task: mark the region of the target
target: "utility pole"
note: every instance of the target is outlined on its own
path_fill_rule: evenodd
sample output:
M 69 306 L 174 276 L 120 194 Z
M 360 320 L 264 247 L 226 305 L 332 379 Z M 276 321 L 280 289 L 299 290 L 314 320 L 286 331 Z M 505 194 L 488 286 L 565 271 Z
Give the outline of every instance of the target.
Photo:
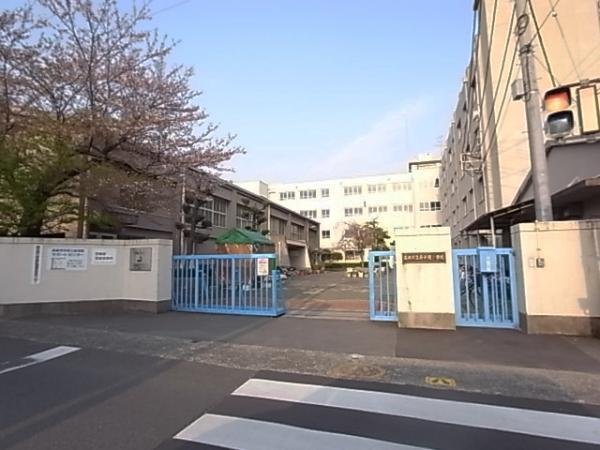
M 535 213 L 537 221 L 553 221 L 553 213 L 550 193 L 544 135 L 540 111 L 541 103 L 540 94 L 538 88 L 532 48 L 532 38 L 529 14 L 527 10 L 527 0 L 515 0 L 516 13 L 518 18 L 516 31 L 519 44 L 519 52 L 525 91 L 526 118 L 532 170 L 532 178 L 534 193 Z

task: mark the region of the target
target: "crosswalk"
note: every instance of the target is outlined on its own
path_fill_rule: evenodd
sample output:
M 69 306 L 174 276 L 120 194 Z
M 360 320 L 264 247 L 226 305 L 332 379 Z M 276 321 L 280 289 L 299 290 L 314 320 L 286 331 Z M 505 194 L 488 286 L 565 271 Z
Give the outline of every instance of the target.
M 403 386 L 337 380 L 301 375 L 264 372 L 248 380 L 234 391 L 219 405 L 201 416 L 175 435 L 165 448 L 191 449 L 212 448 L 299 450 L 304 449 L 396 449 L 400 450 L 425 449 L 549 449 L 585 449 L 600 448 L 600 409 L 580 404 L 549 402 Z

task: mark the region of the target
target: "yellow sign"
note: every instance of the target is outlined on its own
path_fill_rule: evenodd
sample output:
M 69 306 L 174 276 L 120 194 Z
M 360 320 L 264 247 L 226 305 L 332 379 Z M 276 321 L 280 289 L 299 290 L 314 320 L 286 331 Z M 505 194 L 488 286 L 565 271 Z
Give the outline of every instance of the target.
M 426 377 L 425 378 L 425 383 L 430 385 L 449 388 L 454 388 L 456 387 L 456 383 L 455 379 L 446 377 L 434 377 L 428 376 Z

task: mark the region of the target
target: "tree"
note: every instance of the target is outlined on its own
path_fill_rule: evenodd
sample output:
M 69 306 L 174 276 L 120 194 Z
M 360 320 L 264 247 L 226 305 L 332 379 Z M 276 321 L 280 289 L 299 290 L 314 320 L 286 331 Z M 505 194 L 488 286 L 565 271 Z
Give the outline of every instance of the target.
M 381 228 L 376 220 L 372 220 L 363 224 L 359 224 L 354 222 L 347 224 L 345 231 L 339 245 L 343 250 L 354 250 L 360 253 L 361 263 L 364 261 L 364 252 L 366 249 L 379 250 L 387 250 L 386 240 L 390 238 L 389 234 L 382 228 Z
M 152 18 L 148 4 L 123 12 L 114 0 L 38 0 L 39 8 L 26 7 L 0 13 L 0 147 L 2 158 L 10 160 L 0 169 L 0 196 L 3 210 L 10 210 L 11 223 L 1 225 L 8 232 L 20 235 L 35 235 L 65 221 L 73 220 L 73 199 L 67 208 L 68 198 L 87 198 L 99 205 L 129 203 L 141 209 L 155 209 L 166 187 L 173 188 L 187 167 L 199 168 L 210 174 L 224 170 L 222 164 L 243 150 L 232 143 L 234 136 L 216 137 L 216 125 L 205 123 L 209 116 L 197 103 L 200 92 L 191 89 L 192 68 L 170 64 L 168 59 L 176 44 L 143 26 Z M 23 181 L 32 176 L 33 187 L 24 187 Z M 21 175 L 12 178 L 11 169 Z
M 267 216 L 266 211 L 267 205 L 251 203 L 249 199 L 242 199 L 243 206 L 240 209 L 241 217 L 245 220 L 249 221 L 249 225 L 245 226 L 245 229 L 256 232 L 262 232 L 262 234 L 267 235 L 269 232 L 269 230 L 260 230 L 261 225 L 267 221 Z
M 391 238 L 386 230 L 379 226 L 378 221 L 374 219 L 366 222 L 363 226 L 365 229 L 368 237 L 369 247 L 373 250 L 390 250 L 386 242 Z

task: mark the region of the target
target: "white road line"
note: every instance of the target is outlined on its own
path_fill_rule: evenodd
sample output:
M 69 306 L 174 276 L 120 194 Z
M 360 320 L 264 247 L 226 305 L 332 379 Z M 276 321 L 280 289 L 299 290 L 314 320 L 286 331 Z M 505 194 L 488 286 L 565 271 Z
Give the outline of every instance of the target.
M 44 362 L 63 356 L 81 349 L 77 347 L 65 346 L 58 346 L 47 350 L 27 356 L 23 358 L 23 363 L 16 366 L 13 366 L 0 371 L 0 375 L 27 367 Z
M 204 414 L 173 438 L 199 443 L 236 449 L 255 450 L 303 450 L 307 449 L 350 450 L 358 449 L 383 450 L 423 450 L 423 447 L 417 447 L 350 435 L 314 430 L 264 421 L 213 414 Z
M 341 408 L 415 418 L 443 423 L 488 429 L 492 429 L 587 443 L 600 444 L 600 418 L 491 405 L 464 402 L 371 391 L 259 379 L 250 379 L 236 390 L 232 395 L 244 396 Z

